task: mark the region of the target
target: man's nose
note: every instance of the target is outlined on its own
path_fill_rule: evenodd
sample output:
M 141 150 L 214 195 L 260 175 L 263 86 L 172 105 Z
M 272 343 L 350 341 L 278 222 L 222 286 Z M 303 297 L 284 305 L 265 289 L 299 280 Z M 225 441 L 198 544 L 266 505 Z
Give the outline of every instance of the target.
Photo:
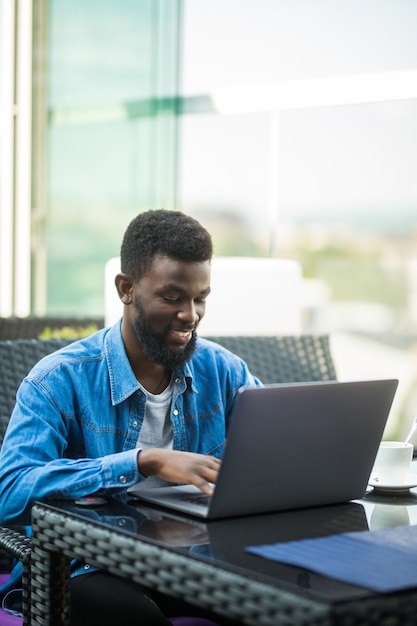
M 185 321 L 188 323 L 196 323 L 200 318 L 198 313 L 194 302 L 191 302 L 184 305 L 178 313 L 178 316 L 181 321 Z

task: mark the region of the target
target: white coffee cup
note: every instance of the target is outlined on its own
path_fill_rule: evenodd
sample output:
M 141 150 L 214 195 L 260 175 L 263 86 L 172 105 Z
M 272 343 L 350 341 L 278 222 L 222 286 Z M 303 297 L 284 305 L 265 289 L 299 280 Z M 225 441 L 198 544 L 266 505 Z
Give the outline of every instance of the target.
M 410 467 L 413 456 L 414 444 L 397 441 L 382 441 L 379 447 L 374 466 L 374 473 L 379 483 L 386 485 L 401 485 L 405 483 L 410 471 Z

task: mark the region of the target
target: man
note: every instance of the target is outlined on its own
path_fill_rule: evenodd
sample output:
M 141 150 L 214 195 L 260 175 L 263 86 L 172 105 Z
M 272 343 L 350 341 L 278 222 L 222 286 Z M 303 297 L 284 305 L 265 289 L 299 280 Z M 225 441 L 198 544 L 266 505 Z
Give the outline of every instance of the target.
M 151 486 L 165 482 L 194 484 L 209 495 L 218 473 L 230 413 L 239 387 L 262 384 L 249 372 L 244 362 L 216 344 L 197 337 L 197 327 L 204 314 L 210 288 L 211 236 L 196 220 L 178 211 L 159 210 L 144 212 L 132 220 L 124 235 L 121 248 L 121 271 L 114 281 L 123 306 L 123 318 L 112 327 L 104 329 L 41 360 L 21 384 L 0 455 L 0 523 L 12 523 L 28 514 L 35 500 L 54 497 L 72 500 L 99 492 L 111 493 L 125 490 L 138 481 L 147 481 Z M 175 607 L 164 597 L 94 569 L 87 564 L 75 563 L 72 572 L 72 625 L 79 626 L 93 623 L 114 625 L 117 619 L 123 619 L 125 624 L 170 624 L 166 616 L 196 611 L 186 606 Z

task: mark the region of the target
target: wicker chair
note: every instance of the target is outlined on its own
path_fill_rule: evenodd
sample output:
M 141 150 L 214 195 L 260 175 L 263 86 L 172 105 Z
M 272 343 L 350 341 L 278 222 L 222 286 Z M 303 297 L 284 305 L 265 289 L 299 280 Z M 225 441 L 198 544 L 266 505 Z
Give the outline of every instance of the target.
M 272 383 L 301 382 L 328 380 L 335 380 L 337 376 L 331 353 L 329 337 L 325 335 L 300 335 L 298 336 L 281 336 L 277 337 L 267 336 L 211 336 L 207 338 L 222 345 L 245 360 L 251 372 L 262 380 L 264 384 Z
M 242 357 L 248 365 L 252 373 L 260 378 L 264 383 L 285 382 L 295 382 L 336 379 L 336 373 L 331 354 L 328 336 L 299 335 L 278 337 L 222 336 L 208 338 L 217 342 Z M 0 446 L 3 441 L 5 431 L 14 405 L 17 388 L 24 377 L 34 364 L 44 356 L 72 342 L 68 339 L 16 339 L 0 341 Z M 23 626 L 27 626 L 30 622 L 30 563 L 31 541 L 16 528 L 0 527 L 0 566 L 5 570 L 1 560 L 2 554 L 9 557 L 8 566 L 10 567 L 10 558 L 21 560 L 23 567 Z
M 24 339 L 29 338 L 39 338 L 45 329 L 49 329 L 52 336 L 54 331 L 60 331 L 63 329 L 71 329 L 76 334 L 78 329 L 85 329 L 91 326 L 99 329 L 104 327 L 104 318 L 98 317 L 70 317 L 50 316 L 46 317 L 31 316 L 27 317 L 0 317 L 0 340 Z
M 17 339 L 15 340 L 0 341 L 0 445 L 2 444 L 5 432 L 15 401 L 16 391 L 22 380 L 35 363 L 48 354 L 69 343 L 73 340 L 55 339 L 48 340 L 28 339 Z M 24 535 L 18 527 L 8 528 L 0 526 L 0 571 L 10 571 L 13 559 L 21 561 L 23 572 L 23 626 L 27 626 L 30 622 L 30 562 L 31 542 L 29 538 Z
M 15 401 L 16 392 L 22 380 L 35 363 L 48 354 L 72 342 L 74 340 L 62 339 L 51 339 L 47 340 L 31 339 L 17 339 L 13 340 L 0 341 L 0 447 L 3 441 L 4 435 Z

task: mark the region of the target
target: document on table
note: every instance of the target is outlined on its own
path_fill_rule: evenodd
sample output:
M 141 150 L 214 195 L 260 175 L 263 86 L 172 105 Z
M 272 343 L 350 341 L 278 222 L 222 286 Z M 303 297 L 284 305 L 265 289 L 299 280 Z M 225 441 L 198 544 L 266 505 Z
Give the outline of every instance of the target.
M 417 526 L 399 526 L 375 531 L 351 532 L 317 538 L 246 547 L 247 551 L 265 558 L 304 568 L 326 576 L 378 592 L 391 592 L 417 586 Z

